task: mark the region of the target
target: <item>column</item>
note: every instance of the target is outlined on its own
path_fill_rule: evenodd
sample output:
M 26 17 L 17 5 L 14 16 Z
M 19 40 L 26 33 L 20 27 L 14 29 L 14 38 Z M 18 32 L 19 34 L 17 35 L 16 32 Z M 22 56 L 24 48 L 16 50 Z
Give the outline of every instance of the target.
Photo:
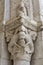
M 38 29 L 38 33 L 37 31 L 38 34 L 37 39 L 35 43 L 35 49 L 34 54 L 32 60 L 31 65 L 43 65 L 43 51 L 42 53 L 43 45 L 43 39 L 42 41 L 43 37 L 43 23 L 42 25 L 43 19 L 43 1 L 42 0 L 38 0 L 40 1 L 38 3 L 39 3 L 39 7 L 38 4 L 37 4 L 36 8 L 38 6 L 39 9 L 39 14 L 41 14 L 37 17 L 41 17 L 39 19 L 40 24 L 42 24 Z M 37 8 L 35 11 L 38 10 Z M 34 3 L 36 3 L 35 0 Z M 39 23 L 38 22 L 38 24 L 39 24 Z
M 20 7 L 18 9 L 17 7 L 17 12 L 16 13 L 18 14 L 17 17 L 11 20 L 6 23 L 6 44 L 8 41 L 8 50 L 11 55 L 11 59 L 13 60 L 13 65 L 20 65 L 18 64 L 23 65 L 30 65 L 31 57 L 34 51 L 34 44 L 33 40 L 34 42 L 37 36 L 37 31 L 36 33 L 37 29 L 37 22 L 32 19 L 32 20 L 28 17 L 27 13 L 26 9 L 27 10 L 25 7 L 23 0 L 18 6 Z M 9 22 L 9 23 L 8 24 L 8 22 Z M 33 24 L 33 22 L 34 22 L 34 23 Z

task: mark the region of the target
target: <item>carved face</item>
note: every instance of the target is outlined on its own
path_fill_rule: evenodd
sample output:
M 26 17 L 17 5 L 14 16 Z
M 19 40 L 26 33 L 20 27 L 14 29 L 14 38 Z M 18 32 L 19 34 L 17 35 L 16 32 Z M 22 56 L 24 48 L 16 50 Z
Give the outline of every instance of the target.
M 23 47 L 25 43 L 26 33 L 27 35 L 27 29 L 22 25 L 16 30 L 16 34 L 18 35 L 18 44 L 22 45 Z

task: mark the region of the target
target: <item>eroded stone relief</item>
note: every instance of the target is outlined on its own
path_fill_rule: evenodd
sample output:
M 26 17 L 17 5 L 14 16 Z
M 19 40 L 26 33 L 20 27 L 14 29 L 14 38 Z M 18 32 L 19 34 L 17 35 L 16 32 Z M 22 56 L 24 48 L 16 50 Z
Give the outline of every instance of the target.
M 37 36 L 37 31 L 36 33 L 37 29 L 37 23 L 33 20 L 32 20 L 28 17 L 27 13 L 26 9 L 27 10 L 25 6 L 24 5 L 23 0 L 20 4 L 18 9 L 17 10 L 17 14 L 16 18 L 13 22 L 13 23 L 10 24 L 14 24 L 12 30 L 10 28 L 10 30 L 6 32 L 6 42 L 8 42 L 8 50 L 10 54 L 11 52 L 11 59 L 13 60 L 14 64 L 15 65 L 20 65 L 18 64 L 23 65 L 25 64 L 26 65 L 30 65 L 31 57 L 34 51 L 34 47 L 33 40 L 34 42 Z M 15 26 L 16 24 L 16 28 Z M 18 23 L 17 24 L 17 22 L 18 22 Z M 32 22 L 33 22 L 33 23 L 32 24 Z M 12 34 L 12 32 L 13 32 L 13 33 Z
M 15 31 L 15 32 L 12 37 L 11 40 L 8 45 L 8 50 L 11 54 L 11 59 L 16 60 L 24 60 L 25 61 L 26 59 L 29 63 L 29 65 L 30 65 L 31 57 L 31 56 L 34 51 L 34 47 L 33 40 L 35 40 L 36 35 L 37 36 L 36 32 L 32 31 L 28 29 L 23 25 L 21 25 L 18 27 L 17 28 Z M 15 62 L 14 61 L 14 63 L 15 63 Z

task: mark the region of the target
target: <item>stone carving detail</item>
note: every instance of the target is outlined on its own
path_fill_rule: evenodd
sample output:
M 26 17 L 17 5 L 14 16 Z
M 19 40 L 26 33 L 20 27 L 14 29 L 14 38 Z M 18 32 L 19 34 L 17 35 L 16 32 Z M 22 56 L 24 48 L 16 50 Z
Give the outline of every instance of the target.
M 9 52 L 13 55 L 13 59 L 15 57 L 17 56 L 19 58 L 20 57 L 24 59 L 25 58 L 30 60 L 30 56 L 31 56 L 34 50 L 34 48 L 33 44 L 32 39 L 26 28 L 22 25 L 18 28 L 17 29 L 15 32 L 15 33 L 12 38 L 9 44 L 8 43 L 8 48 Z M 15 56 L 15 55 L 16 55 L 16 56 Z
M 18 23 L 20 23 L 20 25 L 16 27 L 15 27 L 15 29 L 13 29 L 14 32 L 13 33 L 12 35 L 9 35 L 10 33 L 5 33 L 8 34 L 9 36 L 8 37 L 6 36 L 7 37 L 7 41 L 9 41 L 9 44 L 8 44 L 8 50 L 11 53 L 11 59 L 13 59 L 13 61 L 14 61 L 18 59 L 18 60 L 25 60 L 29 62 L 29 65 L 30 65 L 31 57 L 34 51 L 34 44 L 33 44 L 33 41 L 36 39 L 36 36 L 37 36 L 36 32 L 31 29 L 33 25 L 33 30 L 34 28 L 37 29 L 35 28 L 37 26 L 36 24 L 34 25 L 35 21 L 34 21 L 34 23 L 31 23 L 31 21 L 27 15 L 26 8 L 24 7 L 24 3 L 22 1 L 20 7 L 17 11 L 18 14 L 17 14 L 17 17 L 15 22 L 18 21 Z M 9 39 L 11 40 L 9 41 Z M 14 25 L 15 26 L 15 24 Z M 29 25 L 31 25 L 29 26 Z M 32 21 L 33 21 L 33 20 Z M 17 23 L 16 23 L 17 24 Z M 35 25 L 36 25 L 36 26 Z M 34 27 L 35 26 L 35 27 Z M 15 64 L 14 64 L 15 65 Z
M 27 16 L 27 8 L 25 6 L 24 2 L 22 2 L 18 5 L 17 9 L 17 13 L 16 11 L 17 15 L 18 16 L 23 16 L 23 15 Z
M 34 49 L 33 40 L 35 40 L 36 34 L 37 33 L 30 30 L 29 30 L 24 26 L 22 25 L 20 26 L 16 29 L 14 34 L 12 38 L 11 39 L 10 43 L 8 45 L 8 49 L 11 54 L 11 58 L 14 59 L 24 59 L 28 61 L 29 61 L 30 64 L 31 58 L 32 53 L 33 55 Z

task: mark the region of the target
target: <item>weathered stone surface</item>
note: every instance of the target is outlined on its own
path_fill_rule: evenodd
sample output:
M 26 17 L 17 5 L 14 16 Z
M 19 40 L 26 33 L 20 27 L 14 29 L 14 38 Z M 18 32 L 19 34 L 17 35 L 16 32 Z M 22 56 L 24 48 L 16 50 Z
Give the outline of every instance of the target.
M 9 11 L 10 9 L 8 16 L 9 14 L 8 19 L 10 15 L 10 20 L 6 22 L 8 23 L 5 24 L 5 29 L 3 29 L 4 27 L 3 26 L 3 22 L 2 24 L 3 20 L 4 8 L 4 0 L 0 0 L 0 65 L 11 65 L 11 61 L 9 60 L 13 60 L 13 63 L 12 64 L 17 65 L 21 64 L 20 65 L 43 65 L 43 26 L 41 26 L 42 24 L 40 20 L 40 14 L 39 9 L 40 11 L 39 6 L 39 0 L 32 0 L 34 1 L 28 0 L 23 1 L 25 0 L 12 0 L 8 1 L 10 2 L 10 7 Z M 30 63 L 31 60 L 31 64 Z M 35 20 L 37 21 L 34 21 Z
M 19 63 L 20 61 L 16 61 L 18 59 L 18 60 L 23 60 L 24 61 L 24 60 L 27 60 L 29 64 L 30 65 L 31 56 L 34 50 L 34 45 L 33 45 L 33 41 L 32 40 L 35 40 L 35 37 L 37 36 L 36 32 L 30 30 L 25 28 L 23 25 L 21 25 L 16 29 L 12 36 L 11 39 L 8 45 L 8 49 L 11 54 L 11 59 L 13 59 L 14 63 L 16 63 L 16 65 L 17 65 L 17 63 Z M 22 63 L 25 63 L 21 61 Z M 6 34 L 8 33 L 6 32 Z M 8 36 L 6 36 L 7 38 Z M 9 37 L 8 40 L 9 40 Z M 31 32 L 33 32 L 31 33 Z M 34 33 L 32 34 L 32 33 Z M 6 41 L 8 41 L 6 40 Z M 28 43 L 26 44 L 26 43 Z M 10 34 L 10 33 L 9 34 Z M 34 36 L 33 36 L 34 35 Z
M 0 65 L 10 65 L 9 53 L 7 47 L 6 42 L 5 44 L 4 32 L 0 32 Z
M 34 64 L 32 65 L 37 65 L 35 64 L 39 65 L 43 65 L 43 51 L 42 53 L 43 48 L 42 35 L 42 31 L 38 32 L 37 42 L 36 40 L 35 44 L 34 49 L 35 47 L 34 53 L 32 59 L 31 65 Z
M 13 23 L 12 22 L 10 22 L 11 25 L 9 25 L 9 23 L 8 24 L 6 23 L 6 27 L 10 27 L 11 25 L 15 25 L 13 26 L 14 28 L 12 28 L 12 31 L 11 31 L 11 29 L 10 30 L 8 28 L 6 28 L 6 42 L 8 42 L 8 50 L 11 53 L 11 59 L 13 59 L 13 62 L 16 63 L 14 65 L 18 65 L 20 61 L 20 60 L 23 60 L 21 61 L 22 63 L 20 63 L 21 64 L 23 63 L 24 64 L 26 61 L 29 61 L 27 62 L 30 65 L 31 57 L 34 51 L 34 45 L 33 42 L 36 39 L 37 33 L 36 32 L 37 31 L 37 22 L 34 21 L 35 21 L 30 19 L 29 16 L 27 15 L 27 11 L 26 11 L 27 9 L 25 7 L 24 1 L 21 1 L 20 4 L 18 5 L 19 6 L 19 8 L 17 8 L 17 14 L 16 15 L 15 21 L 14 20 L 12 20 L 13 21 Z M 10 33 L 10 32 L 15 31 L 13 33 Z M 10 34 L 12 34 L 12 38 Z M 13 23 L 15 23 L 13 24 Z M 19 5 L 20 5 L 20 6 Z M 7 29 L 8 29 L 8 30 Z M 19 60 L 19 61 L 18 60 Z M 23 61 L 23 62 L 22 62 Z M 25 61 L 25 62 L 24 61 Z M 27 64 L 26 65 L 27 65 Z
M 4 10 L 4 3 L 5 1 L 4 0 L 0 0 L 0 24 L 2 20 L 3 22 Z

